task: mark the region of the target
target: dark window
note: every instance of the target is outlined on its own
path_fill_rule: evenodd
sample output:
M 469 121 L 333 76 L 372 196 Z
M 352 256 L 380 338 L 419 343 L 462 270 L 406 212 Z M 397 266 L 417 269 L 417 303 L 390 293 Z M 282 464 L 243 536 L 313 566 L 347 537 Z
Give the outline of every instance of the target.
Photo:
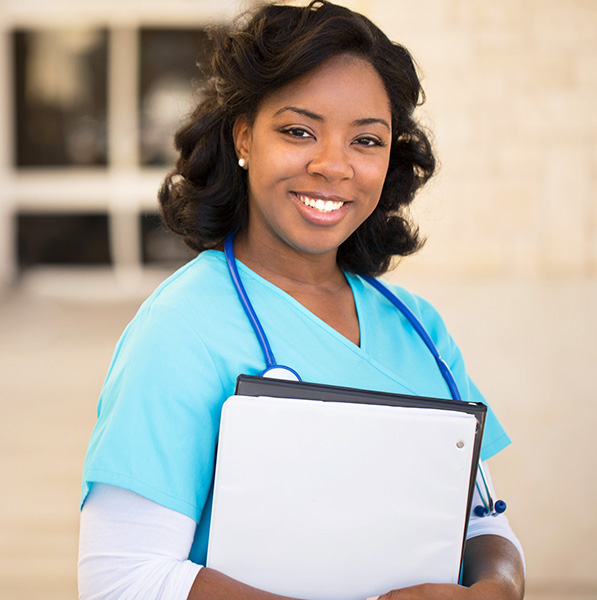
M 108 217 L 104 214 L 47 214 L 37 213 L 17 215 L 18 247 L 19 266 L 24 267 L 39 264 L 110 264 Z
M 145 166 L 156 165 L 171 165 L 174 161 L 173 136 L 183 120 L 192 110 L 200 98 L 200 89 L 204 78 L 196 63 L 203 63 L 210 54 L 208 38 L 204 30 L 170 29 L 143 29 L 140 33 L 140 89 L 139 106 L 141 138 L 140 143 L 141 164 Z
M 19 167 L 38 166 L 82 166 L 107 165 L 106 137 L 106 93 L 107 32 L 103 31 L 79 30 L 27 30 L 14 32 L 16 115 L 16 162 Z

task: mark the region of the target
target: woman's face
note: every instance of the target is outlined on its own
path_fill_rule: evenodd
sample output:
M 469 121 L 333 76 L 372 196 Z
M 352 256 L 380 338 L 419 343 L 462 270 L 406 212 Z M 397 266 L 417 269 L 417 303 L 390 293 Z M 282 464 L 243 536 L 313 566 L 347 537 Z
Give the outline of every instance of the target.
M 366 60 L 350 55 L 342 55 L 330 59 L 312 71 L 286 85 L 263 100 L 252 126 L 240 118 L 234 126 L 234 138 L 238 156 L 245 159 L 248 172 L 249 218 L 247 234 L 249 241 L 267 245 L 270 250 L 285 255 L 289 250 L 308 255 L 332 253 L 355 231 L 372 212 L 379 201 L 388 166 L 391 142 L 391 113 L 389 99 L 380 76 Z

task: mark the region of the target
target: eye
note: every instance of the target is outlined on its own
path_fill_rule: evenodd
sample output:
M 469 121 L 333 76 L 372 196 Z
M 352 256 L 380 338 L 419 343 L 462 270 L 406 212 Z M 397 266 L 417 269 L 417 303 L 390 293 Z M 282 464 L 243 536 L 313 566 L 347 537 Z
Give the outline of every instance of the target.
M 314 137 L 309 131 L 303 128 L 299 127 L 288 127 L 281 129 L 281 132 L 286 134 L 295 139 L 308 139 Z
M 384 141 L 376 137 L 370 136 L 364 136 L 356 139 L 354 144 L 364 147 L 373 147 L 377 146 L 379 147 L 383 147 L 387 144 Z

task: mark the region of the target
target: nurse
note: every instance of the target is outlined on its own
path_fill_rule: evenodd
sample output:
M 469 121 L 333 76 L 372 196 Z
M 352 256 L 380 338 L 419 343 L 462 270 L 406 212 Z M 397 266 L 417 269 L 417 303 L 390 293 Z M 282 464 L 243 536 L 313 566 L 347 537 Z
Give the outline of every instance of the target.
M 163 283 L 143 305 L 119 341 L 100 397 L 97 421 L 84 466 L 79 571 L 79 598 L 209 599 L 284 600 L 205 567 L 215 453 L 222 402 L 233 393 L 237 374 L 260 374 L 265 367 L 262 350 L 232 284 L 223 250 L 226 237 L 235 233 L 233 248 L 239 273 L 279 361 L 294 368 L 307 381 L 419 395 L 450 398 L 450 391 L 424 343 L 396 308 L 363 278 L 387 272 L 393 257 L 409 255 L 421 246 L 407 209 L 418 189 L 433 175 L 435 161 L 428 139 L 412 115 L 423 94 L 411 56 L 363 16 L 325 1 L 302 7 L 266 5 L 240 25 L 213 30 L 214 54 L 203 99 L 175 139 L 180 158 L 159 192 L 164 222 L 198 252 L 198 256 Z M 425 584 L 384 593 L 382 600 L 520 600 L 523 596 L 523 566 L 520 547 L 504 515 L 483 519 L 471 517 L 462 584 Z M 396 286 L 394 292 L 422 322 L 453 373 L 464 400 L 484 401 L 467 374 L 462 357 L 436 311 L 425 301 Z M 494 415 L 489 413 L 482 458 L 487 459 L 510 442 Z

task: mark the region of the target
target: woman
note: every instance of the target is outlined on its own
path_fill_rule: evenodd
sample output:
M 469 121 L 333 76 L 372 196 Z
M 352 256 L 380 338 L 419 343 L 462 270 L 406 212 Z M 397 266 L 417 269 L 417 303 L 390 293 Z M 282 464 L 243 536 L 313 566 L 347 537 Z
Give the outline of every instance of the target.
M 394 255 L 408 255 L 419 247 L 417 232 L 406 219 L 409 202 L 434 171 L 434 159 L 428 139 L 411 116 L 423 92 L 410 55 L 361 15 L 327 2 L 314 2 L 305 8 L 265 5 L 236 30 L 223 28 L 213 31 L 215 50 L 205 98 L 175 138 L 181 158 L 159 192 L 164 221 L 200 254 L 160 286 L 128 326 L 117 347 L 100 399 L 98 423 L 91 439 L 84 471 L 79 580 L 81 598 L 282 599 L 205 568 L 215 450 L 222 402 L 233 393 L 237 374 L 260 374 L 264 368 L 261 349 L 231 283 L 223 252 L 225 239 L 234 234 L 233 249 L 244 284 L 276 354 L 308 381 L 435 397 L 451 397 L 431 355 L 397 310 L 361 277 L 385 273 Z M 471 519 L 462 586 L 426 584 L 389 592 L 381 598 L 515 600 L 523 597 L 522 559 L 504 515 L 490 519 Z M 466 373 L 461 355 L 432 306 L 399 288 L 392 289 L 424 323 L 453 372 L 466 400 L 483 400 Z M 483 459 L 499 451 L 510 441 L 490 411 L 484 440 Z

